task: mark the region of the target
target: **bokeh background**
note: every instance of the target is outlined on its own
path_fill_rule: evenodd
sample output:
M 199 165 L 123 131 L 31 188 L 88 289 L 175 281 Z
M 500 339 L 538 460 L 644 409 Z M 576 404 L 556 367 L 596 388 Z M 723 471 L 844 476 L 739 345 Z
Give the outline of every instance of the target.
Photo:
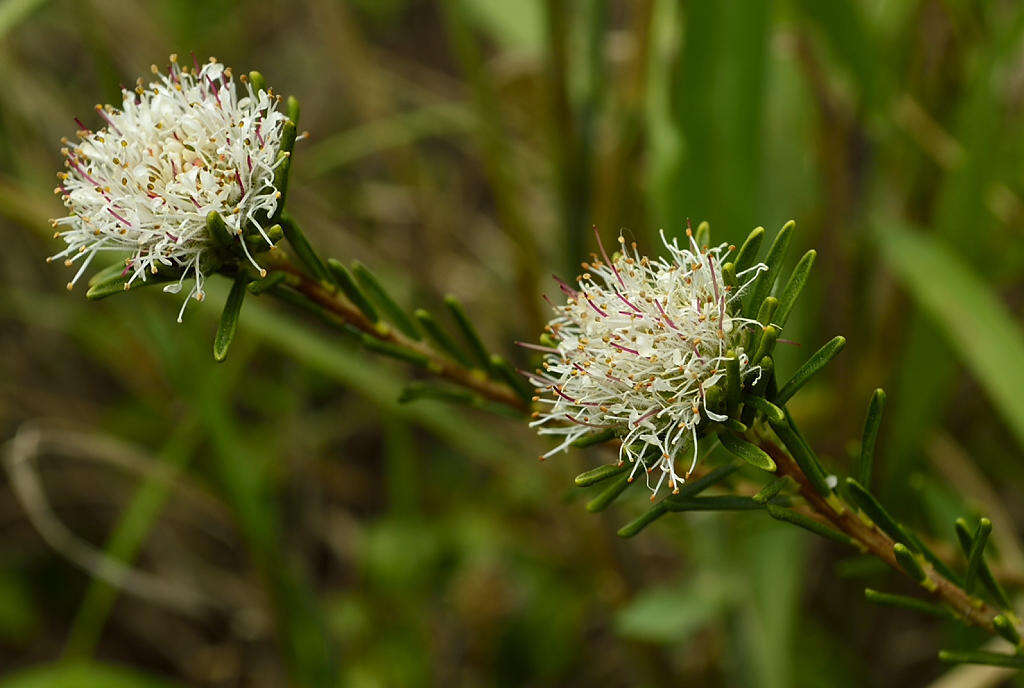
M 1021 331 L 1024 235 L 1024 4 L 1013 0 L 515 0 L 281 0 L 2 0 L 0 12 L 0 440 L 6 443 L 0 483 L 0 686 L 130 688 L 138 686 L 706 686 L 805 687 L 1017 685 L 1003 674 L 947 669 L 934 658 L 939 647 L 973 647 L 983 639 L 935 620 L 866 604 L 861 590 L 914 591 L 870 561 L 756 515 L 673 514 L 627 542 L 614 531 L 648 505 L 640 489 L 600 516 L 587 514 L 571 476 L 609 459 L 597 449 L 536 463 L 544 444 L 514 421 L 432 403 L 398 404 L 407 369 L 372 357 L 267 300 L 249 299 L 229 362 L 216 366 L 209 351 L 223 284 L 176 325 L 177 298 L 146 290 L 96 303 L 65 291 L 66 270 L 42 260 L 57 249 L 46 219 L 63 214 L 52 190 L 62 136 L 74 136 L 76 115 L 93 125 L 95 102 L 118 102 L 118 89 L 173 53 L 216 56 L 239 71 L 260 69 L 277 91 L 296 94 L 304 105 L 288 207 L 326 254 L 368 263 L 407 305 L 435 307 L 448 291 L 460 297 L 498 351 L 537 332 L 550 273 L 570 274 L 593 247 L 591 223 L 610 241 L 619 231 L 656 253 L 658 229 L 678 235 L 687 218 L 710 220 L 715 240 L 737 242 L 758 223 L 773 232 L 791 217 L 798 222 L 797 250 L 819 249 L 817 268 L 786 336 L 802 344 L 779 354 L 782 375 L 835 333 L 848 337 L 846 352 L 791 404 L 793 414 L 830 465 L 841 472 L 857 449 L 867 400 L 877 385 L 889 392 L 875 485 L 891 507 L 951 554 L 952 517 L 985 512 L 996 523 L 996 571 L 1016 594 L 1024 580 L 1020 524 L 1024 524 L 1024 346 Z

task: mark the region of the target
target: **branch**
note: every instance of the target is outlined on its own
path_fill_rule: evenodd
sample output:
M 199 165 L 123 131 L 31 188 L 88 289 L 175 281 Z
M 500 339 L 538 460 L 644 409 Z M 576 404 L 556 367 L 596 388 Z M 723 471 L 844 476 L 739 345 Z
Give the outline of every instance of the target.
M 482 370 L 470 369 L 438 353 L 426 343 L 414 340 L 393 328 L 372 323 L 358 307 L 342 294 L 338 288 L 328 282 L 316 280 L 290 262 L 282 252 L 274 251 L 267 255 L 273 257 L 268 267 L 288 274 L 288 284 L 311 303 L 323 309 L 341 322 L 381 342 L 394 346 L 425 362 L 426 368 L 439 377 L 475 392 L 486 399 L 524 414 L 529 410 L 529 403 L 509 385 L 489 379 Z
M 814 510 L 834 527 L 849 536 L 895 570 L 905 574 L 894 553 L 895 540 L 858 514 L 857 510 L 841 501 L 844 507 L 841 512 L 820 495 L 788 452 L 773 441 L 762 437 L 757 438 L 759 446 L 772 457 L 777 466 L 777 475 L 790 477 L 797 482 L 799 493 Z M 946 603 L 963 620 L 992 634 L 997 634 L 992 620 L 1001 612 L 978 598 L 969 594 L 957 584 L 942 575 L 928 562 L 922 561 L 920 565 L 929 581 L 935 585 L 922 586 L 933 596 Z

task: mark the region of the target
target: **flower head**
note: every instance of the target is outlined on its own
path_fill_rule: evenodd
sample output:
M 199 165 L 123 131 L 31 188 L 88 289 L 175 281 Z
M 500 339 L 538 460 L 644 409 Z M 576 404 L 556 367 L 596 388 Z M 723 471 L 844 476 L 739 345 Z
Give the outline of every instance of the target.
M 281 99 L 243 79 L 239 88 L 230 70 L 213 58 L 206 64 L 180 65 L 172 54 L 166 75 L 151 67 L 156 79 L 145 88 L 140 77 L 134 90 L 122 89 L 122 108 L 96 105 L 96 112 L 106 125 L 94 132 L 78 121 L 80 142 L 61 149 L 66 161 L 55 192 L 60 195 L 70 215 L 51 221 L 68 246 L 48 260 L 64 257 L 67 266 L 80 265 L 68 286 L 70 290 L 100 251 L 128 251 L 123 275 L 127 286 L 165 268 L 180 279 L 167 285 L 164 291 L 179 292 L 186 277 L 196 279 L 189 296 L 202 300 L 204 272 L 211 261 L 213 248 L 206 225 L 209 212 L 219 213 L 244 254 L 255 265 L 242 232 L 252 227 L 271 245 L 263 226 L 276 212 L 281 194 L 274 184 L 274 170 L 288 155 L 279 155 L 283 132 L 289 117 L 276 109 Z
M 620 236 L 621 250 L 610 260 L 601 245 L 601 257 L 583 265 L 585 272 L 577 278 L 577 289 L 559 280 L 566 304 L 552 306 L 556 315 L 546 328 L 551 347 L 530 346 L 546 352 L 542 367 L 532 379 L 547 409 L 537 414 L 532 424 L 540 434 L 557 435 L 562 441 L 542 458 L 555 454 L 587 434 L 613 429 L 622 437 L 620 458 L 634 463 L 631 480 L 642 465 L 647 471 L 650 486 L 652 472 L 659 471 L 652 489 L 656 493 L 666 479 L 674 491 L 684 482 L 696 463 L 698 434 L 705 420 L 722 421 L 727 418 L 708 407 L 707 391 L 726 377 L 724 362 L 728 356 L 737 356 L 743 378 L 760 372 L 743 349 L 743 330 L 760 326 L 759 322 L 738 315 L 738 297 L 765 266 L 761 263 L 737 275 L 737 283 L 728 286 L 723 279 L 723 263 L 734 247 L 724 245 L 702 251 L 690 235 L 687 249 L 661 235 L 669 256 L 655 260 L 641 255 Z M 686 455 L 690 469 L 678 471 L 676 460 Z

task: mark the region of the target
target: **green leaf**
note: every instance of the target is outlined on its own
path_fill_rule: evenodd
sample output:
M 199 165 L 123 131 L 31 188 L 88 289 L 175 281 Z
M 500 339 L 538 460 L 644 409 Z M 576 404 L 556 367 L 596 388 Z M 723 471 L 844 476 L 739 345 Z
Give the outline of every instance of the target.
M 213 346 L 214 359 L 218 362 L 225 362 L 228 350 L 237 329 L 238 320 L 246 292 L 248 277 L 241 271 L 235 278 L 231 289 L 225 302 L 216 333 Z
M 328 258 L 327 267 L 333 282 L 340 288 L 342 292 L 363 314 L 372 323 L 377 323 L 379 319 L 376 309 L 356 283 L 348 269 L 339 261 L 333 258 Z
M 300 109 L 299 101 L 295 97 L 290 95 L 287 99 L 286 104 L 286 111 L 290 120 L 297 126 L 299 121 Z
M 292 217 L 283 214 L 280 223 L 286 238 L 300 261 L 317 281 L 329 281 L 329 276 L 326 269 L 302 230 Z
M 847 535 L 795 511 L 768 502 L 765 507 L 771 517 L 777 520 L 790 523 L 827 539 L 862 550 L 861 546 Z
M 418 309 L 413 313 L 421 327 L 435 345 L 454 360 L 464 366 L 470 366 L 469 359 L 457 345 L 451 337 L 437 322 L 433 315 L 424 309 Z M 532 386 L 529 390 L 532 397 Z
M 364 265 L 357 261 L 352 263 L 352 272 L 357 282 L 361 288 L 383 313 L 384 318 L 413 340 L 418 341 L 422 338 L 415 324 L 381 284 L 373 273 Z
M 207 216 L 206 221 L 206 226 L 207 232 L 214 244 L 219 247 L 225 249 L 230 249 L 237 244 L 236 235 L 229 229 L 220 213 L 216 211 L 210 211 Z
M 846 478 L 847 495 L 857 507 L 874 522 L 876 526 L 894 540 L 903 543 L 911 549 L 917 549 L 916 545 L 907 534 L 902 527 L 888 512 L 874 496 L 853 478 Z
M 994 599 L 1003 609 L 1012 609 L 1011 603 L 1002 587 L 995 578 L 983 557 L 979 564 L 979 576 Z M 973 538 L 964 519 L 960 518 L 955 521 L 955 531 L 964 554 L 968 559 L 973 548 Z
M 795 481 L 788 476 L 777 477 L 770 481 L 751 498 L 761 504 L 766 504 L 788 486 L 795 485 Z
M 248 77 L 255 93 L 261 90 L 266 90 L 266 81 L 261 72 L 253 70 L 249 72 Z
M 490 361 L 488 352 L 475 328 L 458 299 L 452 295 L 445 296 L 445 302 L 479 366 L 486 371 Z
M 288 153 L 288 159 L 286 163 L 290 166 L 291 160 L 291 154 L 297 134 L 297 127 L 295 122 L 291 120 L 286 120 L 282 126 L 279 150 L 281 154 Z M 275 185 L 278 190 L 282 192 L 282 198 L 284 198 L 284 188 Z M 287 186 L 286 179 L 284 179 L 284 186 Z
M 860 484 L 866 486 L 870 486 L 874 453 L 877 437 L 885 405 L 886 397 L 884 390 L 876 389 L 872 396 L 869 406 L 862 436 L 861 447 L 856 469 L 854 473 Z
M 524 377 L 515 370 L 505 358 L 497 354 L 492 354 L 490 358 L 491 369 L 526 401 L 530 401 L 535 394 L 535 390 Z
M 700 478 L 691 482 L 688 482 L 679 487 L 679 492 L 671 498 L 680 499 L 693 496 L 698 494 L 707 488 L 720 482 L 734 473 L 739 468 L 740 464 L 736 463 L 730 463 L 716 468 Z
M 723 447 L 730 452 L 750 464 L 756 467 L 769 472 L 774 472 L 777 468 L 775 463 L 770 456 L 758 447 L 737 437 L 730 433 L 726 432 L 719 435 L 719 439 Z
M 771 417 L 766 418 L 776 433 L 811 484 L 820 495 L 828 497 L 832 492 L 825 480 L 824 470 L 815 454 L 796 430 L 789 415 L 783 409 L 783 419 L 779 421 Z
M 1024 669 L 1024 656 L 981 651 L 959 651 L 943 650 L 939 652 L 939 661 L 956 664 L 974 664 L 1005 667 L 1019 669 Z
M 939 574 L 958 585 L 962 585 L 962 579 L 941 559 L 912 531 L 904 529 L 904 532 L 915 550 L 921 553 L 933 566 Z
M 773 321 L 780 326 L 784 326 L 799 296 L 807 281 L 816 257 L 816 250 L 808 250 L 797 264 L 779 297 L 779 304 Z
M 617 435 L 615 428 L 608 428 L 597 432 L 589 433 L 572 442 L 571 446 L 578 448 L 585 448 L 606 442 L 615 438 Z
M 710 247 L 710 224 L 706 221 L 702 221 L 695 230 L 694 237 L 697 246 L 703 249 Z
M 124 272 L 125 266 L 124 262 L 119 260 L 97 272 L 90 276 L 87 283 L 89 287 L 101 282 L 105 282 L 118 277 Z
M 982 517 L 979 521 L 978 527 L 972 539 L 972 544 L 968 559 L 968 567 L 965 575 L 964 584 L 964 588 L 968 593 L 972 593 L 979 575 L 980 569 L 984 561 L 984 550 L 987 544 L 988 539 L 992 529 L 992 522 L 987 518 Z
M 657 503 L 646 512 L 637 518 L 617 530 L 617 536 L 624 538 L 629 538 L 635 536 L 648 525 L 670 511 L 666 499 Z
M 281 195 L 278 199 L 276 208 L 270 219 L 282 216 L 284 210 L 290 176 L 291 160 L 290 153 L 282 150 L 278 155 L 275 162 L 273 185 Z M 285 127 L 289 127 L 286 122 Z
M 717 422 L 721 427 L 742 435 L 747 432 L 748 426 L 742 422 L 734 418 L 729 417 L 722 421 Z
M 244 236 L 244 240 L 249 249 L 258 253 L 266 251 L 277 244 L 280 240 L 284 238 L 284 231 L 280 224 L 276 223 L 268 227 L 264 228 L 262 233 L 256 228 L 248 228 Z
M 417 366 L 425 368 L 430 364 L 429 358 L 425 355 L 419 352 L 397 344 L 379 339 L 367 333 L 360 333 L 360 340 L 365 347 L 377 353 L 410 363 Z
M 284 272 L 278 271 L 270 273 L 267 277 L 255 280 L 249 283 L 247 287 L 248 291 L 254 295 L 259 295 L 267 292 L 282 284 L 286 279 L 288 275 Z
M 771 354 L 777 340 L 779 332 L 778 328 L 773 325 L 766 325 L 760 334 L 754 356 L 751 359 L 751 365 L 756 365 L 765 357 Z
M 759 226 L 752 231 L 747 237 L 740 248 L 735 261 L 735 273 L 740 273 L 752 267 L 757 262 L 757 258 L 766 233 L 764 227 Z
M 768 295 L 762 302 L 757 314 L 756 318 L 764 327 L 772 323 L 772 319 L 779 305 L 779 301 L 774 297 Z
M 148 273 L 145 280 L 140 277 L 128 284 L 132 277 L 131 273 L 122 276 L 120 271 L 110 277 L 93 283 L 86 292 L 86 297 L 91 300 L 99 300 L 117 294 L 179 280 L 181 276 L 179 271 L 161 267 L 156 274 Z
M 770 294 L 781 268 L 781 264 L 784 259 L 790 243 L 795 225 L 795 221 L 791 220 L 784 225 L 776 236 L 765 257 L 763 262 L 768 266 L 768 270 L 760 272 L 751 286 L 751 291 L 745 302 L 744 313 L 754 313 L 758 312 L 764 299 Z
M 1024 334 L 1011 313 L 982 279 L 951 250 L 934 238 L 895 226 L 888 226 L 877 234 L 882 256 L 907 287 L 915 301 L 928 313 L 989 396 L 995 408 L 1023 447 L 1024 440 L 1024 377 Z
M 722 277 L 723 283 L 734 290 L 737 286 L 738 282 L 736 274 L 735 262 L 727 262 L 722 265 Z
M 904 572 L 916 582 L 928 588 L 933 588 L 935 584 L 928 579 L 927 575 L 922 567 L 915 554 L 907 546 L 900 542 L 896 542 L 893 546 L 893 553 L 897 562 Z
M 941 605 L 924 601 L 919 599 L 907 596 L 881 592 L 867 587 L 864 591 L 865 599 L 876 604 L 906 609 L 949 620 L 956 620 L 956 615 L 947 608 Z
M 574 484 L 580 487 L 587 487 L 622 473 L 629 468 L 629 464 L 624 462 L 621 464 L 611 464 L 603 465 L 580 474 L 575 477 Z
M 992 619 L 993 626 L 998 634 L 1012 644 L 1016 646 L 1021 646 L 1021 637 L 1019 632 L 1012 621 L 1004 614 L 999 614 Z
M 836 336 L 823 346 L 804 363 L 783 386 L 776 395 L 773 401 L 778 405 L 783 405 L 805 384 L 818 372 L 826 366 L 845 346 L 846 340 L 843 336 Z
M 617 533 L 620 537 L 628 538 L 637 534 L 648 525 L 669 511 L 676 510 L 687 510 L 671 508 L 674 504 L 698 494 L 709 487 L 720 482 L 737 470 L 739 466 L 735 462 L 717 468 L 695 481 L 684 484 L 678 488 L 678 492 L 658 503 L 638 518 L 619 529 Z
M 594 513 L 602 511 L 606 508 L 625 490 L 635 481 L 630 481 L 627 475 L 623 475 L 607 487 L 596 497 L 586 504 L 587 511 Z
M 786 420 L 784 412 L 778 407 L 762 397 L 752 396 L 745 399 L 745 404 L 752 406 L 755 410 L 759 412 L 772 424 L 785 423 Z

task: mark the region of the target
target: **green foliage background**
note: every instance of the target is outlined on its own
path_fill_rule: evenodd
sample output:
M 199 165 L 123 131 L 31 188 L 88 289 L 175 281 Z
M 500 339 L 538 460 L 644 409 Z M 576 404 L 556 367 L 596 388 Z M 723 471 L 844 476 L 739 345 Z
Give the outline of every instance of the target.
M 62 214 L 52 189 L 59 145 L 102 102 L 170 53 L 214 55 L 239 70 L 260 69 L 277 91 L 299 96 L 309 137 L 296 151 L 289 207 L 326 254 L 367 262 L 410 305 L 437 306 L 448 291 L 462 298 L 493 345 L 532 337 L 545 315 L 538 294 L 592 251 L 592 222 L 610 239 L 619 231 L 657 253 L 657 229 L 680 233 L 687 217 L 710 220 L 716 240 L 736 242 L 759 222 L 773 231 L 792 216 L 798 223 L 797 251 L 816 246 L 819 263 L 784 336 L 802 345 L 777 356 L 783 373 L 837 332 L 850 340 L 842 356 L 789 405 L 814 444 L 836 470 L 850 466 L 871 390 L 884 385 L 890 398 L 878 451 L 877 486 L 902 518 L 949 543 L 955 514 L 983 511 L 996 522 L 997 573 L 1016 594 L 1024 582 L 1019 526 L 1024 520 L 1024 336 L 1021 329 L 1024 241 L 1024 4 L 1008 0 L 689 0 L 388 0 L 247 2 L 166 0 L 2 0 L 0 21 L 0 439 L 32 428 L 66 446 L 33 462 L 55 515 L 79 537 L 185 596 L 118 593 L 42 539 L 6 476 L 0 483 L 0 687 L 558 685 L 829 687 L 941 685 L 935 649 L 979 640 L 941 623 L 863 602 L 864 585 L 900 591 L 906 584 L 841 550 L 756 515 L 671 515 L 628 542 L 614 531 L 648 504 L 640 493 L 598 517 L 586 513 L 570 476 L 609 459 L 597 449 L 536 464 L 543 444 L 513 421 L 425 402 L 397 403 L 406 369 L 353 350 L 316 327 L 250 298 L 228 364 L 216 366 L 208 351 L 224 283 L 178 327 L 174 299 L 147 291 L 94 304 L 64 292 L 67 274 L 41 260 L 55 250 L 45 219 Z M 943 685 L 998 685 L 959 669 Z

